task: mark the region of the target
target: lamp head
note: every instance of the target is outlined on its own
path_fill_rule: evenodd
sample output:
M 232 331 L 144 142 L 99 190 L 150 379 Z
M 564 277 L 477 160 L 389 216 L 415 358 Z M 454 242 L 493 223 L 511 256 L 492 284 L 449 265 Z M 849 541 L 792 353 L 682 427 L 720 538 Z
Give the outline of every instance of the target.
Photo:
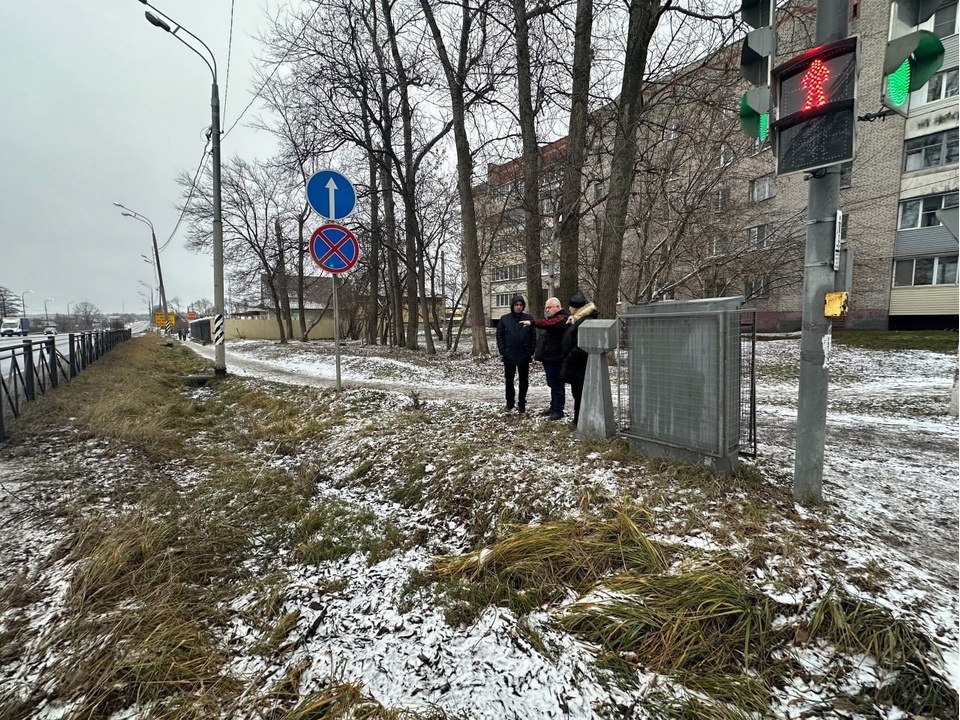
M 145 12 L 145 16 L 148 22 L 153 25 L 168 32 L 172 32 L 171 27 L 165 22 L 157 17 L 153 13 L 149 12 Z

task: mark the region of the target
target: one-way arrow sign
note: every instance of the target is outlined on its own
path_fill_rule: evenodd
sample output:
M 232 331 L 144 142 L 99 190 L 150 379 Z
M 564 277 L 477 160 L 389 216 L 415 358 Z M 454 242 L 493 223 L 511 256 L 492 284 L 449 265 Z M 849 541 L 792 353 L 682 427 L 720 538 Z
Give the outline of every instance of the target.
M 327 169 L 319 171 L 308 179 L 306 189 L 308 202 L 317 214 L 324 218 L 334 221 L 342 220 L 351 214 L 356 204 L 356 194 L 353 184 L 339 172 Z

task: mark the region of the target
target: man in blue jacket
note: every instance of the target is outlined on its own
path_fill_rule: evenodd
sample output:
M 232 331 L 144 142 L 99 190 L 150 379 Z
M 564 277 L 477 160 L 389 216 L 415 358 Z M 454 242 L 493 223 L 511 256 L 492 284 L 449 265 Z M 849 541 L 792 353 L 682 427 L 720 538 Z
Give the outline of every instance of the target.
M 526 304 L 522 295 L 516 293 L 511 300 L 511 312 L 502 316 L 498 323 L 496 334 L 498 350 L 504 365 L 504 372 L 506 407 L 508 411 L 515 408 L 521 413 L 526 412 L 526 400 L 529 378 L 529 367 L 535 350 L 536 342 L 535 330 L 531 326 L 533 317 L 525 311 Z M 514 388 L 514 377 L 519 377 L 518 392 Z

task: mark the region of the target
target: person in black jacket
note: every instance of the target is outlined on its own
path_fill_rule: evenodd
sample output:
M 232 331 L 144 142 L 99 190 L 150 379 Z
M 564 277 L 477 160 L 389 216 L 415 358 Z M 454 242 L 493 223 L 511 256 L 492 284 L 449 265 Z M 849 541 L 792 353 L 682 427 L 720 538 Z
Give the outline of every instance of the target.
M 571 385 L 571 392 L 574 398 L 574 414 L 573 423 L 577 425 L 579 414 L 587 364 L 589 355 L 578 346 L 578 333 L 579 327 L 585 320 L 598 318 L 599 313 L 594 304 L 587 301 L 583 295 L 578 293 L 571 297 L 566 329 L 562 341 L 563 359 L 561 373 L 562 380 Z
M 565 392 L 564 383 L 561 377 L 561 368 L 563 356 L 562 347 L 562 340 L 565 333 L 568 314 L 562 307 L 558 298 L 552 297 L 545 301 L 545 319 L 534 319 L 533 323 L 539 330 L 536 350 L 534 358 L 543 364 L 546 382 L 551 392 L 550 406 L 540 414 L 544 416 L 549 416 L 551 420 L 559 420 L 563 417 L 565 402 Z
M 522 295 L 516 293 L 511 301 L 511 312 L 503 315 L 498 323 L 496 332 L 497 346 L 504 365 L 504 373 L 506 404 L 506 410 L 512 410 L 515 405 L 519 413 L 526 412 L 526 400 L 529 378 L 529 367 L 534 353 L 536 341 L 535 332 L 530 325 L 533 319 L 525 310 L 526 304 Z M 514 376 L 518 376 L 518 393 L 514 390 Z

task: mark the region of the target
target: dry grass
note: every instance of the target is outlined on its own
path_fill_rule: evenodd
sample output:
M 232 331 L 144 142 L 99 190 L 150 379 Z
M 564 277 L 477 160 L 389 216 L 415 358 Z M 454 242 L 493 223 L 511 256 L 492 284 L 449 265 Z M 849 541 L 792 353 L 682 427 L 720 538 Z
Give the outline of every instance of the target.
M 329 718 L 384 720 L 445 720 L 442 710 L 416 713 L 383 706 L 349 678 L 328 678 L 321 690 L 304 692 L 305 677 L 317 688 L 310 657 L 288 663 L 302 617 L 279 558 L 317 567 L 360 552 L 373 562 L 428 538 L 350 503 L 330 500 L 317 487 L 363 488 L 371 497 L 437 513 L 445 523 L 467 528 L 468 553 L 436 558 L 428 573 L 413 575 L 407 588 L 446 608 L 450 624 L 467 624 L 490 605 L 508 605 L 517 615 L 517 630 L 537 653 L 551 656 L 550 632 L 567 631 L 599 647 L 597 662 L 626 684 L 638 682 L 637 668 L 665 674 L 683 692 L 645 697 L 647 711 L 678 720 L 737 720 L 769 712 L 771 692 L 786 671 L 780 658 L 800 636 L 830 647 L 836 656 L 867 654 L 890 671 L 890 682 L 850 702 L 895 705 L 932 717 L 956 717 L 956 694 L 928 668 L 933 646 L 909 626 L 873 604 L 829 594 L 809 615 L 790 607 L 791 624 L 772 630 L 778 607 L 744 577 L 776 554 L 783 570 L 805 555 L 826 523 L 796 517 L 789 494 L 752 469 L 723 482 L 697 467 L 636 459 L 621 441 L 569 443 L 569 429 L 498 417 L 480 428 L 457 407 L 415 400 L 412 405 L 355 418 L 385 396 L 260 386 L 231 377 L 198 396 L 184 391 L 179 376 L 203 369 L 192 352 L 144 338 L 125 343 L 61 390 L 30 404 L 14 429 L 19 436 L 39 436 L 65 424 L 79 452 L 88 437 L 125 452 L 136 474 L 105 488 L 81 463 L 61 467 L 46 496 L 76 503 L 68 509 L 53 501 L 43 510 L 65 518 L 68 538 L 50 554 L 49 567 L 69 579 L 61 614 L 44 635 L 31 637 L 15 617 L 47 598 L 28 575 L 16 576 L 0 593 L 2 657 L 46 650 L 52 660 L 27 698 L 0 697 L 0 720 L 28 717 L 50 697 L 69 706 L 69 719 L 102 718 L 136 704 L 160 720 L 258 716 L 270 720 Z M 510 488 L 543 479 L 518 475 L 498 457 L 507 434 L 514 447 L 550 446 L 556 466 L 620 469 L 649 508 L 615 500 L 600 483 L 583 481 L 563 504 L 550 493 Z M 686 530 L 728 539 L 737 552 L 702 554 L 653 542 L 650 535 Z M 376 437 L 377 444 L 337 458 L 338 472 L 324 465 L 327 435 L 346 420 L 355 421 L 353 438 Z M 266 664 L 263 684 L 234 677 L 224 669 L 232 652 L 259 654 Z M 255 630 L 244 648 L 222 647 L 230 623 L 239 619 Z M 557 623 L 547 629 L 526 622 L 528 612 L 551 608 Z M 417 435 L 431 438 L 430 450 L 411 451 L 402 441 Z M 334 574 L 318 581 L 313 593 L 347 586 Z M 229 608 L 241 594 L 251 599 L 238 611 Z M 771 518 L 784 525 L 771 534 Z
M 511 604 L 526 610 L 558 601 L 570 592 L 581 593 L 592 587 L 601 579 L 615 572 L 654 572 L 664 570 L 666 563 L 662 549 L 647 538 L 640 528 L 650 523 L 652 517 L 642 509 L 623 507 L 609 520 L 568 520 L 518 528 L 491 547 L 460 556 L 435 559 L 431 572 L 438 579 L 459 579 L 498 588 L 494 598 L 511 599 Z

